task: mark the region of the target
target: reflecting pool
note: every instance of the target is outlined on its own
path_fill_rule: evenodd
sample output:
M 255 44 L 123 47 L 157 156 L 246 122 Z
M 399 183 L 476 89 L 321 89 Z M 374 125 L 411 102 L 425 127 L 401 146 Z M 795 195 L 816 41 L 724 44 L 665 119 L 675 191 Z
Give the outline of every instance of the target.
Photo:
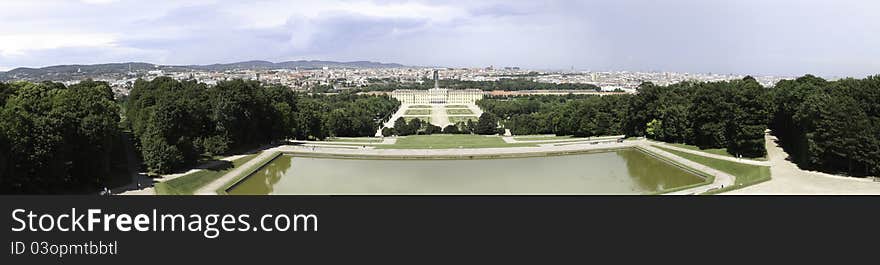
M 646 194 L 704 182 L 703 178 L 676 166 L 657 159 L 636 149 L 623 149 L 599 153 L 519 158 L 459 160 L 377 160 L 300 157 L 284 155 L 277 158 L 230 189 L 228 194 L 288 194 L 353 195 L 457 194 L 484 195 L 547 194 Z

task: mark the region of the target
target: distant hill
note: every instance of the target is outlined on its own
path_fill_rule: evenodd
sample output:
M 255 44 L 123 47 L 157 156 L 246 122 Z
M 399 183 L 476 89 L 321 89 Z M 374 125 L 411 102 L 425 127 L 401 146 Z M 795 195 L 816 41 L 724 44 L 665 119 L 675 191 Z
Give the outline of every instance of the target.
M 4 72 L 0 72 L 0 81 L 16 80 L 20 79 L 36 81 L 49 80 L 55 81 L 60 80 L 78 79 L 102 76 L 124 75 L 130 71 L 139 72 L 153 70 L 178 71 L 201 70 L 214 71 L 237 70 L 295 69 L 319 69 L 324 67 L 333 68 L 387 68 L 408 67 L 401 64 L 364 61 L 342 62 L 310 60 L 300 60 L 275 63 L 267 61 L 250 61 L 222 64 L 200 65 L 158 65 L 140 62 L 84 65 L 60 65 L 37 68 L 17 68 Z

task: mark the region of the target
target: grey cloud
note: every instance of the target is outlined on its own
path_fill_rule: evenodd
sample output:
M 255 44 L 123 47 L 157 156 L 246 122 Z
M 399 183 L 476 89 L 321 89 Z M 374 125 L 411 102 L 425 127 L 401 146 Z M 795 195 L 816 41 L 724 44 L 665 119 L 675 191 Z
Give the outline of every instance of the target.
M 65 4 L 65 10 L 50 10 L 46 21 L 71 21 L 73 25 L 119 33 L 118 47 L 110 52 L 98 49 L 62 48 L 49 51 L 30 51 L 26 57 L 0 57 L 0 66 L 28 65 L 33 66 L 60 63 L 106 61 L 154 61 L 161 63 L 210 63 L 257 59 L 276 61 L 294 59 L 371 60 L 420 65 L 478 66 L 505 65 L 539 68 L 598 70 L 643 70 L 765 74 L 861 75 L 880 73 L 880 35 L 880 22 L 874 16 L 880 2 L 864 0 L 822 1 L 764 1 L 754 0 L 732 1 L 672 0 L 664 1 L 631 0 L 607 1 L 426 1 L 421 3 L 463 9 L 467 15 L 446 20 L 426 17 L 406 18 L 380 18 L 340 12 L 327 12 L 313 18 L 290 16 L 286 24 L 265 28 L 244 28 L 240 19 L 218 11 L 226 2 L 192 5 L 159 12 L 160 8 L 150 8 L 142 12 L 157 12 L 153 18 L 138 20 L 114 19 L 115 23 L 96 25 L 97 18 L 117 18 L 138 10 L 127 2 L 80 11 Z M 33 27 L 42 27 L 40 18 L 28 18 Z M 393 4 L 405 1 L 377 1 L 378 4 Z M 28 27 L 19 22 L 16 27 Z

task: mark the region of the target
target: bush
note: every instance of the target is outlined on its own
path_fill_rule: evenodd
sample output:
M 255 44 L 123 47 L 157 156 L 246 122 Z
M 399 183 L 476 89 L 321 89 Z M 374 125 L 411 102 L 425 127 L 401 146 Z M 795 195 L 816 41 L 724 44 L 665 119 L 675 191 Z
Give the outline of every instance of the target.
M 457 126 L 453 124 L 454 125 L 449 125 L 442 129 L 442 133 L 447 134 L 459 134 L 460 132 L 460 131 Z
M 441 133 L 442 131 L 442 129 L 438 126 L 432 124 L 428 124 L 425 130 L 425 134 L 429 135 L 434 134 Z
M 395 130 L 393 128 L 385 127 L 387 128 L 383 128 L 381 134 L 386 137 L 393 136 L 395 134 Z

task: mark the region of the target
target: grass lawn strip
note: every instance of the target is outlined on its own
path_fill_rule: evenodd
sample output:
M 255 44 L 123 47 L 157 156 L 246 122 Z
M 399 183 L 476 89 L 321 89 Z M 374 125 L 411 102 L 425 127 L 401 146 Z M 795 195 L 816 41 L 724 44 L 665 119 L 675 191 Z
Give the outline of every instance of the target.
M 430 123 L 431 121 L 431 117 L 429 116 L 424 116 L 410 117 L 406 117 L 405 115 L 404 120 L 408 123 L 415 119 L 419 119 L 423 121 L 424 122 Z
M 452 115 L 472 115 L 474 114 L 471 110 L 467 109 L 446 109 L 447 114 Z
M 429 109 L 407 109 L 404 115 L 429 115 L 431 114 L 431 110 Z
M 698 151 L 719 155 L 731 157 L 735 157 L 735 156 L 727 152 L 728 151 L 724 148 L 701 149 L 697 146 L 678 143 L 666 143 L 666 144 L 677 147 L 682 148 Z M 750 158 L 742 157 L 745 159 L 760 161 L 767 161 L 766 157 Z
M 235 168 L 240 166 L 257 156 L 257 154 L 251 154 L 232 161 L 232 167 L 224 169 L 218 168 L 213 168 L 205 169 L 170 180 L 164 182 L 156 183 L 154 188 L 157 195 L 191 195 L 202 186 L 213 181 L 227 173 Z
M 700 164 L 704 165 L 735 176 L 734 186 L 730 186 L 709 192 L 711 194 L 715 194 L 740 188 L 756 184 L 761 182 L 771 180 L 770 168 L 767 166 L 758 166 L 739 163 L 696 155 L 667 148 L 655 145 L 655 147 L 665 151 Z
M 478 117 L 474 116 L 448 116 L 448 118 L 449 122 L 454 124 L 460 122 L 467 122 L 468 120 L 472 120 L 475 122 L 479 121 L 478 120 Z

